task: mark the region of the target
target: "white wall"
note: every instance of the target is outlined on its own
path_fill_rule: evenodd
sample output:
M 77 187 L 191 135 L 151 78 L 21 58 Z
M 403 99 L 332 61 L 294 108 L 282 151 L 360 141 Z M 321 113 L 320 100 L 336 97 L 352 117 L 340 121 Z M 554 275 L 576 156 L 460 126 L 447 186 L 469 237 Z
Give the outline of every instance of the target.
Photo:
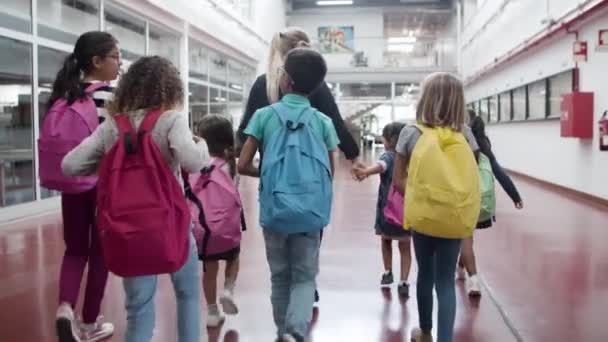
M 488 133 L 493 143 L 493 147 L 499 161 L 504 167 L 556 184 L 599 197 L 608 199 L 608 184 L 605 180 L 605 175 L 608 168 L 608 153 L 600 152 L 598 146 L 598 126 L 594 126 L 594 138 L 590 140 L 568 139 L 560 138 L 560 121 L 552 121 L 505 123 L 488 126 Z M 563 34 L 552 41 L 510 63 L 467 87 L 467 97 L 469 101 L 508 90 L 574 67 L 572 59 L 572 43 L 574 39 L 572 35 Z M 534 35 L 538 27 L 533 25 L 529 18 L 540 18 L 528 4 L 533 2 L 518 1 L 511 4 L 518 7 L 518 12 L 513 12 L 507 17 L 487 27 L 478 41 L 488 44 L 487 48 L 471 45 L 463 50 L 465 73 L 471 74 L 484 67 L 486 62 L 500 55 L 510 46 L 514 48 L 518 43 L 514 37 L 524 38 L 528 35 Z M 595 96 L 594 122 L 598 121 L 603 111 L 608 109 L 608 84 L 607 80 L 608 52 L 599 52 L 595 50 L 599 29 L 608 29 L 608 10 L 579 29 L 581 40 L 588 40 L 590 49 L 588 61 L 580 63 L 580 90 L 594 92 Z M 561 8 L 555 7 L 556 11 L 567 12 L 567 3 L 574 7 L 578 1 L 560 1 Z M 513 34 L 497 36 L 497 32 L 508 32 Z M 493 1 L 485 1 L 485 7 L 492 6 Z M 493 35 L 497 42 L 493 45 L 489 44 Z M 467 61 L 474 58 L 477 62 Z M 506 12 L 515 10 L 507 8 Z M 499 42 L 505 45 L 498 47 Z
M 385 47 L 383 36 L 384 32 L 383 14 L 381 9 L 368 9 L 362 10 L 354 10 L 328 11 L 324 14 L 317 12 L 306 13 L 305 11 L 298 11 L 299 13 L 290 15 L 287 20 L 289 26 L 297 26 L 303 28 L 309 35 L 312 40 L 316 41 L 318 37 L 318 28 L 322 26 L 354 26 L 354 45 L 355 51 L 364 51 L 370 67 L 383 67 L 383 54 Z M 350 67 L 350 62 L 352 58 L 352 54 L 326 54 L 325 57 L 329 68 L 339 68 Z

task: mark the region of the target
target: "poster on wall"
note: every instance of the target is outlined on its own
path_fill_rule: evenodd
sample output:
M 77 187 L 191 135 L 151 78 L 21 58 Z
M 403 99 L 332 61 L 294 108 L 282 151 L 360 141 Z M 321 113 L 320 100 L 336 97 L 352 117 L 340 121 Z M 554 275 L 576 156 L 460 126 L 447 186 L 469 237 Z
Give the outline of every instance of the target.
M 354 30 L 353 26 L 324 26 L 318 28 L 318 36 L 321 53 L 354 53 Z

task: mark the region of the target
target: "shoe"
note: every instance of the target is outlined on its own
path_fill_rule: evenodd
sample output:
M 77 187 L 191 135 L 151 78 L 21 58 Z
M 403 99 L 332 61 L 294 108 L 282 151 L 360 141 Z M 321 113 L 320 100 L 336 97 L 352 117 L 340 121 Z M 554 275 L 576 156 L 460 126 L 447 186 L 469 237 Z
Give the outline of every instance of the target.
M 297 334 L 293 333 L 289 334 L 285 334 L 278 340 L 281 342 L 303 342 L 305 341 L 303 337 Z
M 401 282 L 398 286 L 397 291 L 399 295 L 400 296 L 404 298 L 410 297 L 409 296 L 409 284 L 408 284 L 405 282 Z
M 238 314 L 239 310 L 238 307 L 235 302 L 234 299 L 232 292 L 228 290 L 225 290 L 223 295 L 222 295 L 220 299 L 220 303 L 225 314 L 230 315 L 234 315 Z
M 467 292 L 470 297 L 479 297 L 481 296 L 481 292 L 479 284 L 479 280 L 477 275 L 470 276 L 466 284 Z
M 81 338 L 82 342 L 95 342 L 103 340 L 113 335 L 114 331 L 114 327 L 113 324 L 103 321 L 103 317 L 100 316 L 96 322 L 91 324 L 80 323 Z
M 394 281 L 393 273 L 390 271 L 383 274 L 381 280 L 381 286 L 386 286 L 391 285 Z
M 74 313 L 73 310 L 69 304 L 64 303 L 59 306 L 57 311 L 56 318 L 56 330 L 59 342 L 81 342 L 79 335 L 78 327 L 74 317 Z
M 411 340 L 413 342 L 433 342 L 433 338 L 431 334 L 429 333 L 424 333 L 420 328 L 416 328 L 412 331 Z
M 207 321 L 206 326 L 210 328 L 214 328 L 217 327 L 224 322 L 225 318 L 225 316 L 223 312 L 222 312 L 217 304 L 213 304 L 208 306 L 208 308 Z
M 314 302 L 317 303 L 320 301 L 320 298 L 318 290 L 315 290 L 314 298 Z
M 459 266 L 457 267 L 457 271 L 456 280 L 457 280 L 461 281 L 466 279 L 466 271 L 464 267 Z

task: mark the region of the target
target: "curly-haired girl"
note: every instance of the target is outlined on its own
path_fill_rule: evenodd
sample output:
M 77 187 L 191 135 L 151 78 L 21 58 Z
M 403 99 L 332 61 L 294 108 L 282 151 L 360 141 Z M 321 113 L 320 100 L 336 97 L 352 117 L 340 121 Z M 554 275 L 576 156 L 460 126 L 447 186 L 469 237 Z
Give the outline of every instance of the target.
M 115 96 L 108 109 L 111 116 L 125 113 L 129 115 L 132 125 L 137 129 L 146 115 L 153 110 L 160 109 L 164 112 L 156 123 L 151 133 L 154 141 L 181 185 L 181 168 L 188 172 L 197 172 L 206 165 L 210 159 L 206 144 L 202 138 L 194 137 L 188 126 L 187 116 L 179 111 L 181 107 L 184 93 L 177 69 L 167 59 L 154 56 L 142 58 L 133 64 L 121 79 L 115 92 Z M 178 331 L 180 342 L 200 341 L 200 272 L 197 266 L 198 257 L 193 237 L 191 237 L 189 257 L 185 265 L 171 276 L 177 299 Z M 154 306 L 157 276 L 123 278 L 126 295 L 127 323 L 125 341 L 150 341 L 153 335 L 155 311 Z M 64 158 L 62 165 L 64 173 L 68 175 L 86 175 L 95 173 L 101 160 L 118 139 L 118 130 L 115 120 L 111 119 L 105 121 L 97 130 Z

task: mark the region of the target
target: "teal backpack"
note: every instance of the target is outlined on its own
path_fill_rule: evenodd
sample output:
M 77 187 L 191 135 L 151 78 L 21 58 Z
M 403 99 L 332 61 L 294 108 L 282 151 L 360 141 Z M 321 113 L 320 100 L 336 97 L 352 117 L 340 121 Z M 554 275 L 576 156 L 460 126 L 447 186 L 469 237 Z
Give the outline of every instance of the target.
M 295 121 L 287 120 L 289 116 L 288 108 L 280 102 L 271 106 L 281 123 L 281 128 L 272 134 L 262 157 L 260 180 L 260 225 L 264 228 L 282 233 L 291 234 L 319 231 L 329 224 L 332 200 L 332 178 L 328 153 L 327 149 L 322 139 L 311 129 L 310 122 L 316 111 L 312 108 L 306 108 Z
M 480 153 L 478 166 L 479 170 L 481 197 L 481 208 L 478 222 L 485 222 L 492 219 L 495 215 L 496 211 L 496 206 L 495 185 L 494 176 L 489 158 L 482 153 Z

